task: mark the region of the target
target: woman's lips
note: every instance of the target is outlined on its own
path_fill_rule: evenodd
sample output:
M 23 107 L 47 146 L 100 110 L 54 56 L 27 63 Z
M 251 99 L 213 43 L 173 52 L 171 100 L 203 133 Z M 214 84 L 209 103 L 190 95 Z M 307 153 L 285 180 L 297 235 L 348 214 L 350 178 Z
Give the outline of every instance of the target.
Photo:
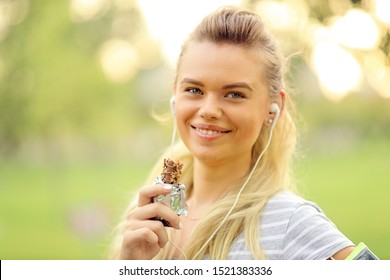
M 201 124 L 203 125 L 191 125 L 191 126 L 196 132 L 200 137 L 208 139 L 215 139 L 220 137 L 232 131 L 230 130 L 228 130 L 218 126 L 212 125 L 207 125 Z

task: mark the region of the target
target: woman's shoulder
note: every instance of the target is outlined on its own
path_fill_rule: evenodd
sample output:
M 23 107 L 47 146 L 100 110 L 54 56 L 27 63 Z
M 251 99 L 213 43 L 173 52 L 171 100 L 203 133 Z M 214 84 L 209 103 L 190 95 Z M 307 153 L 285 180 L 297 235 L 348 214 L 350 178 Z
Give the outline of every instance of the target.
M 292 215 L 300 214 L 296 212 L 303 212 L 306 210 L 313 211 L 317 213 L 323 213 L 319 206 L 315 203 L 306 199 L 301 196 L 290 191 L 281 191 L 272 196 L 267 202 L 264 207 L 262 214 L 263 223 L 268 221 L 264 217 L 268 216 L 272 216 L 272 220 L 278 219 L 285 218 L 289 219 Z
M 271 197 L 264 207 L 259 219 L 260 227 L 260 241 L 261 247 L 268 259 L 326 259 L 343 248 L 354 244 L 345 237 L 327 217 L 317 204 L 289 191 L 281 191 Z M 246 247 L 244 235 L 240 234 L 233 244 L 229 257 L 229 259 L 251 259 L 251 254 Z
M 282 191 L 277 193 L 270 198 L 264 207 L 260 219 L 260 228 L 262 233 L 262 237 L 266 240 L 270 239 L 275 243 L 274 236 L 278 236 L 285 241 L 285 236 L 295 228 L 300 228 L 307 225 L 306 222 L 312 223 L 316 220 L 325 221 L 331 223 L 319 206 L 315 203 L 304 198 L 290 191 Z
M 270 198 L 266 204 L 266 206 L 272 207 L 286 207 L 299 206 L 303 204 L 309 204 L 317 207 L 315 203 L 306 199 L 302 196 L 291 191 L 285 190 L 284 190 L 277 193 L 270 197 Z
M 283 252 L 285 240 L 291 221 L 296 212 L 304 205 L 310 205 L 310 207 L 316 207 L 315 204 L 290 191 L 282 191 L 273 195 L 266 203 L 261 213 L 259 222 L 260 230 L 260 240 L 262 248 L 269 259 L 283 259 Z M 231 248 L 233 249 L 230 256 L 233 260 L 233 257 L 242 258 L 249 257 L 250 253 L 245 248 L 245 239 L 242 233 Z
M 325 259 L 341 249 L 348 246 L 353 245 L 337 228 L 333 222 L 329 219 L 317 204 L 291 192 L 283 191 L 275 195 L 269 200 L 264 209 L 260 223 L 262 239 L 262 245 L 264 249 L 270 249 L 270 258 L 295 259 Z M 277 243 L 278 250 L 272 250 Z

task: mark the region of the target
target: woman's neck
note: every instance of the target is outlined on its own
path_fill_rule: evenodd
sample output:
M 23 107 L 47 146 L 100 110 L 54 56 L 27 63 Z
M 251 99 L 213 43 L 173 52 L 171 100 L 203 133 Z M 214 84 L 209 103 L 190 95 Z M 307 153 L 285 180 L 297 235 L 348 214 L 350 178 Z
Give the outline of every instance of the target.
M 227 192 L 229 188 L 235 184 L 239 180 L 243 178 L 249 171 L 251 161 L 250 157 L 246 158 L 244 158 L 226 161 L 222 164 L 210 164 L 194 159 L 194 165 L 193 190 L 191 194 L 191 199 L 193 204 L 211 204 L 218 200 L 221 196 Z

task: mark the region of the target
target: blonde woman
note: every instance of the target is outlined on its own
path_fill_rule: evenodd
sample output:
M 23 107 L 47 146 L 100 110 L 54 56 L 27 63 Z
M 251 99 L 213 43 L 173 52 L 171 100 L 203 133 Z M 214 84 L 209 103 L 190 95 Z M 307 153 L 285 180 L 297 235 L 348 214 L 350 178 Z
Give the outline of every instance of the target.
M 354 244 L 344 236 L 314 203 L 305 200 L 294 193 L 294 183 L 291 177 L 290 166 L 296 143 L 296 128 L 294 122 L 293 106 L 288 94 L 284 90 L 281 57 L 275 44 L 260 18 L 251 12 L 235 8 L 226 7 L 218 10 L 204 18 L 185 43 L 177 64 L 177 72 L 173 87 L 175 119 L 181 140 L 174 148 L 173 158 L 182 162 L 184 166 L 182 180 L 185 185 L 189 214 L 185 216 L 179 216 L 164 203 L 152 203 L 154 196 L 168 194 L 171 190 L 163 185 L 152 185 L 153 180 L 161 173 L 163 159 L 168 157 L 169 152 L 158 161 L 148 180 L 148 185 L 140 189 L 135 203 L 130 205 L 117 228 L 109 256 L 117 259 L 343 259 L 354 249 Z M 160 217 L 169 222 L 170 227 L 166 227 L 154 217 Z

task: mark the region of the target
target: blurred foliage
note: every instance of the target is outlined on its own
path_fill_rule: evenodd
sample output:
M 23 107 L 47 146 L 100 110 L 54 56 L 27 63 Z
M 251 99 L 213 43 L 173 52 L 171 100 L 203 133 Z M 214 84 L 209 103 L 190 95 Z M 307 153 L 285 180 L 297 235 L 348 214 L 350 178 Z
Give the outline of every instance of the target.
M 50 158 L 51 154 L 60 153 L 70 147 L 79 151 L 88 146 L 100 141 L 106 145 L 117 142 L 118 138 L 129 137 L 139 128 L 148 124 L 152 120 L 134 91 L 135 81 L 119 84 L 112 83 L 103 74 L 97 58 L 99 48 L 110 35 L 110 28 L 115 11 L 109 12 L 100 19 L 76 24 L 69 19 L 69 1 L 58 1 L 40 0 L 30 2 L 29 12 L 24 21 L 10 28 L 8 36 L 0 44 L 0 57 L 3 64 L 0 86 L 0 151 L 3 156 L 15 156 L 21 151 L 31 155 L 32 148 Z M 137 14 L 136 24 L 127 35 L 130 39 L 143 29 L 138 26 L 143 24 L 137 11 L 129 10 L 130 15 Z M 100 148 L 97 143 L 95 149 Z
M 19 258 L 36 259 L 103 259 L 109 232 L 129 199 L 132 189 L 140 185 L 153 161 L 170 141 L 171 123 L 162 126 L 152 116 L 152 110 L 161 116 L 168 112 L 168 99 L 172 77 L 172 68 L 164 57 L 161 43 L 150 36 L 145 19 L 135 0 L 111 0 L 89 1 L 101 5 L 96 7 L 81 6 L 74 8 L 75 3 L 87 5 L 88 1 L 13 0 L 0 0 L 0 259 Z M 310 63 L 310 48 L 300 31 L 272 30 L 282 43 L 283 52 L 289 57 L 287 71 L 288 90 L 296 101 L 302 134 L 301 149 L 306 156 L 298 162 L 297 170 L 309 198 L 315 199 L 354 242 L 364 241 L 377 252 L 380 257 L 389 259 L 390 228 L 387 223 L 370 218 L 383 216 L 389 195 L 389 167 L 390 107 L 389 99 L 379 97 L 374 87 L 364 79 L 361 86 L 335 102 L 323 95 L 319 80 Z M 308 12 L 307 25 L 323 24 L 353 8 L 368 9 L 372 1 L 330 1 L 296 0 L 291 2 L 302 4 Z M 386 64 L 390 51 L 389 26 L 382 28 L 381 39 L 378 49 L 387 55 Z M 266 1 L 248 0 L 243 2 L 243 6 L 255 9 L 258 4 Z M 347 49 L 362 61 L 369 52 Z M 369 226 L 364 226 L 360 220 L 368 221 Z
M 101 11 L 91 15 L 84 13 L 74 15 L 71 4 L 84 1 L 14 0 L 1 0 L 2 16 L 9 15 L 9 25 L 4 25 L 0 45 L 0 155 L 9 157 L 22 156 L 26 158 L 39 155 L 43 158 L 66 157 L 67 152 L 81 155 L 85 153 L 87 158 L 98 151 L 104 156 L 123 154 L 122 150 L 147 126 L 157 130 L 157 124 L 148 113 L 154 107 L 162 107 L 169 93 L 171 70 L 164 60 L 158 43 L 149 37 L 147 28 L 136 1 L 98 1 Z M 308 51 L 303 42 L 291 32 L 276 30 L 276 35 L 282 39 L 284 50 L 290 57 L 288 72 L 289 84 L 296 88 L 300 111 L 308 113 L 310 125 L 320 126 L 327 122 L 353 122 L 367 133 L 371 125 L 382 126 L 376 131 L 383 131 L 387 135 L 389 128 L 389 103 L 375 95 L 369 85 L 338 105 L 328 101 L 321 93 L 321 89 L 307 59 Z M 120 82 L 114 82 L 107 77 L 101 57 L 102 47 L 111 38 L 124 40 L 134 47 L 140 57 L 135 69 L 136 75 Z M 363 7 L 369 5 L 358 1 L 307 1 L 294 1 L 306 4 L 311 18 L 323 23 L 336 13 L 355 7 Z M 389 33 L 387 29 L 380 46 L 385 53 L 389 53 Z M 112 152 L 102 153 L 102 146 L 117 147 Z M 261 1 L 244 1 L 245 5 L 252 8 Z M 163 141 L 168 138 L 162 129 Z M 142 52 L 146 47 L 147 55 Z M 150 134 L 148 129 L 145 138 Z
M 137 187 L 142 184 L 151 164 L 111 162 L 50 164 L 46 166 L 7 161 L 0 163 L 0 259 L 105 259 L 107 247 L 110 241 L 110 233 Z M 388 199 L 390 195 L 389 180 L 390 150 L 385 138 L 353 145 L 347 142 L 348 149 L 337 149 L 329 153 L 329 148 L 323 153 L 311 153 L 297 163 L 296 169 L 302 194 L 316 202 L 345 235 L 355 243 L 363 241 L 382 259 L 390 259 L 390 229 L 387 218 Z

